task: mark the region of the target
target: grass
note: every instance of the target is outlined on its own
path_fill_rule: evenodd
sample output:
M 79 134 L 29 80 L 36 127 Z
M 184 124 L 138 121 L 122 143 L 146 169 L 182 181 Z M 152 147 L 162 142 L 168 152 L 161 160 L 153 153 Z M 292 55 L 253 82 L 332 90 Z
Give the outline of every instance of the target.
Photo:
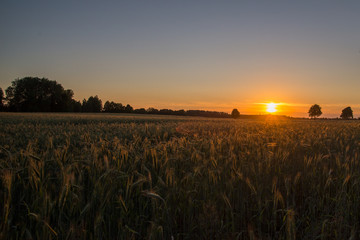
M 19 114 L 1 113 L 0 118 L 0 234 L 1 239 L 217 239 L 347 239 L 359 237 L 360 207 L 360 121 L 318 121 L 269 119 L 265 121 L 109 114 Z

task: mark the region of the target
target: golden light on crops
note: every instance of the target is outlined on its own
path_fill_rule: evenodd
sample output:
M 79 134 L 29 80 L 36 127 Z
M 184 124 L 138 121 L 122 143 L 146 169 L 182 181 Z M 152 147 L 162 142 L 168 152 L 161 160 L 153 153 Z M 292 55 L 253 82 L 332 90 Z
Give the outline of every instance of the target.
M 272 103 L 267 103 L 266 106 L 266 112 L 270 113 L 274 113 L 277 112 L 277 108 L 276 110 L 277 105 L 278 104 L 274 103 L 270 102 Z

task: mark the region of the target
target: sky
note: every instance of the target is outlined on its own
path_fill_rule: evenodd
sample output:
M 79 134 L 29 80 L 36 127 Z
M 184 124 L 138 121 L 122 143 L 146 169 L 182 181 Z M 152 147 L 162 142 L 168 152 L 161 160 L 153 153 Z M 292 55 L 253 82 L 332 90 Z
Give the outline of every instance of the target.
M 295 117 L 306 117 L 309 107 L 315 103 L 321 105 L 324 117 L 338 117 L 344 107 L 351 106 L 357 118 L 360 114 L 360 1 L 305 0 L 297 1 L 185 0 L 139 0 L 117 1 L 70 0 L 54 1 L 3 0 L 0 4 L 0 87 L 5 90 L 13 80 L 27 76 L 42 77 L 57 81 L 66 89 L 73 89 L 77 101 L 97 94 L 104 102 L 108 100 L 131 105 L 135 108 L 147 107 L 179 109 L 198 109 L 230 112 L 235 107 L 242 114 L 265 114 L 265 102 L 279 103 L 277 113 Z

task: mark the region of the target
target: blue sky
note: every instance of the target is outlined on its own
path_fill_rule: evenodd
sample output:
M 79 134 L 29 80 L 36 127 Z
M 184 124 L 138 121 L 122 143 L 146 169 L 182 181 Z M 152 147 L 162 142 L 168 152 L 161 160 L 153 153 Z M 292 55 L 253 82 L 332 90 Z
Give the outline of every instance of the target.
M 29 76 L 45 77 L 60 82 L 65 88 L 74 89 L 76 99 L 80 100 L 96 94 L 104 101 L 109 100 L 130 104 L 136 107 L 148 107 L 182 109 L 209 109 L 229 112 L 236 107 L 243 113 L 263 113 L 262 103 L 271 101 L 282 103 L 281 113 L 294 116 L 304 116 L 313 102 L 321 105 L 325 116 L 336 116 L 348 105 L 352 106 L 356 116 L 360 115 L 360 1 L 354 1 L 144 1 L 5 1 L 0 4 L 0 85 L 4 90 L 14 79 Z

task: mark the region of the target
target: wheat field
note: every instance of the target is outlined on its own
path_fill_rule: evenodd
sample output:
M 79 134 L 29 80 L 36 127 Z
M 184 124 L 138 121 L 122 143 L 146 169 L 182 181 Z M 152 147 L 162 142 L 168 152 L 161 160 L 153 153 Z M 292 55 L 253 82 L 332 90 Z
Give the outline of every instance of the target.
M 360 121 L 282 120 L 270 118 L 266 120 L 244 120 L 114 114 L 30 114 L 0 113 L 0 239 L 355 239 L 359 237 L 360 209 Z

